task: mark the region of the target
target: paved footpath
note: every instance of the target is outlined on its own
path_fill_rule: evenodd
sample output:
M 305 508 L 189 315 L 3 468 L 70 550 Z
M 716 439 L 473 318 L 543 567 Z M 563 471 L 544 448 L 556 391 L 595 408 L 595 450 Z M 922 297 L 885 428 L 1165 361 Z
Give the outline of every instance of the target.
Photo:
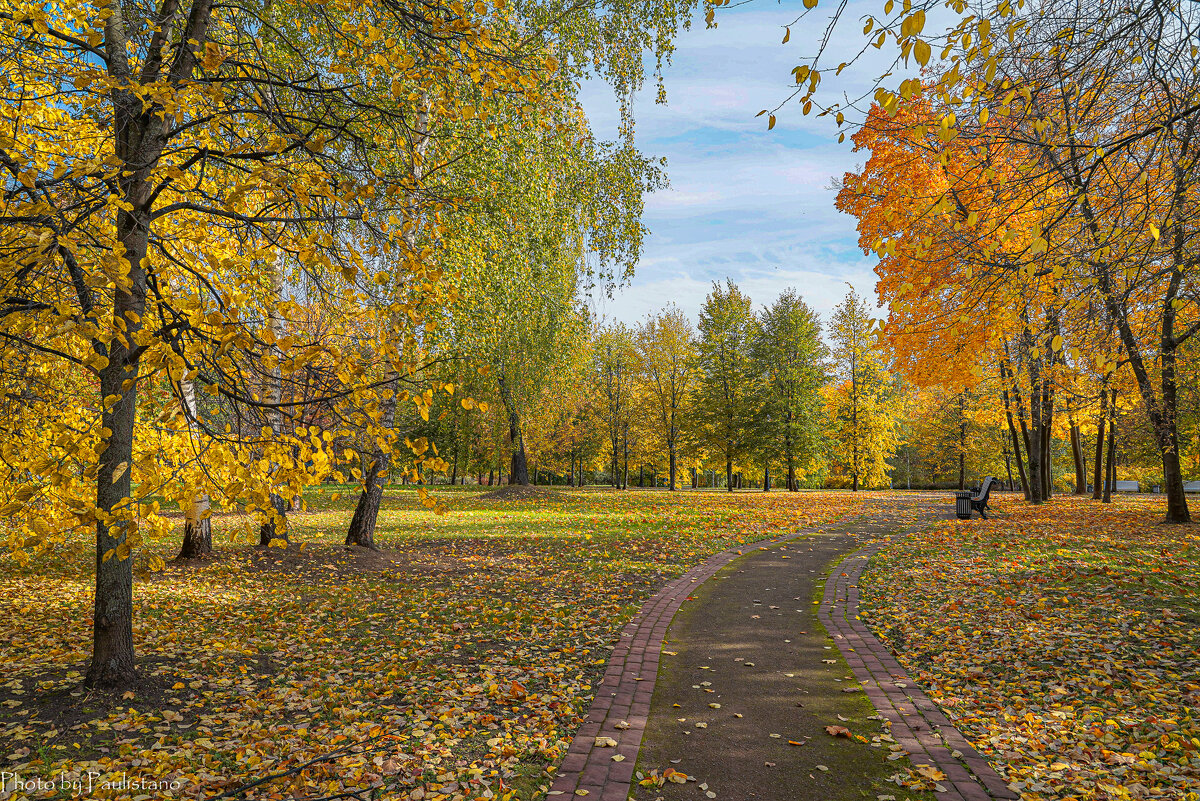
M 584 796 L 597 801 L 624 801 L 640 789 L 639 797 L 738 799 L 764 801 L 855 799 L 905 791 L 883 781 L 900 767 L 884 757 L 901 746 L 915 765 L 930 765 L 945 774 L 938 798 L 947 801 L 984 801 L 1016 797 L 857 618 L 857 578 L 871 555 L 908 522 L 949 516 L 951 508 L 927 499 L 872 499 L 868 515 L 720 553 L 659 591 L 622 632 L 588 716 L 574 738 L 551 789 L 551 797 Z M 635 766 L 642 771 L 673 769 L 694 777 L 696 781 L 646 790 L 634 784 Z M 825 726 L 840 725 L 868 736 L 881 733 L 879 718 L 888 720 L 893 743 L 884 739 L 881 749 L 825 733 Z M 840 561 L 820 598 L 816 593 L 827 569 Z

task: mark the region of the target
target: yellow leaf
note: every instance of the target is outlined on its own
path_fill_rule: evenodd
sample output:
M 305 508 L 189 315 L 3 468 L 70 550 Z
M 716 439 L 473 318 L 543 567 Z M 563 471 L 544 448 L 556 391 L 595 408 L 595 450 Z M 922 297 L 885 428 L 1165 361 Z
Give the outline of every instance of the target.
M 1156 242 L 1160 237 L 1160 232 L 1158 228 L 1153 224 L 1149 224 L 1149 229 L 1152 237 Z
M 931 55 L 931 46 L 923 40 L 917 40 L 913 49 L 914 57 L 921 66 L 925 66 L 929 62 Z
M 768 119 L 768 130 L 772 130 L 776 123 L 776 118 L 774 115 L 770 115 Z

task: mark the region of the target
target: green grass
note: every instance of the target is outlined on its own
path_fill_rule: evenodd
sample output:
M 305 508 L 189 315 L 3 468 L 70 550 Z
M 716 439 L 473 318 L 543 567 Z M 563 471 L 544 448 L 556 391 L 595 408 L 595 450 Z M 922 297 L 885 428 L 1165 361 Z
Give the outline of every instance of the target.
M 422 509 L 412 489 L 389 489 L 380 513 L 377 555 L 341 546 L 356 492 L 349 488 L 321 487 L 306 494 L 307 511 L 291 515 L 291 548 L 257 549 L 257 522 L 241 514 L 214 516 L 217 557 L 198 564 L 172 563 L 159 574 L 141 570 L 155 554 L 169 561 L 178 550 L 179 529 L 139 550 L 134 637 L 144 679 L 128 696 L 87 692 L 78 685 L 89 655 L 92 555 L 84 544 L 67 545 L 24 567 L 6 556 L 0 580 L 0 659 L 8 683 L 0 688 L 0 766 L 28 777 L 99 773 L 174 779 L 210 795 L 353 741 L 379 736 L 383 751 L 308 769 L 294 787 L 288 779 L 255 791 L 316 795 L 379 785 L 401 795 L 420 790 L 429 799 L 474 799 L 486 791 L 527 801 L 539 794 L 590 702 L 616 632 L 655 588 L 724 548 L 830 519 L 859 502 L 847 495 L 561 491 L 539 500 L 482 500 L 477 489 L 442 493 L 452 510 L 441 517 Z

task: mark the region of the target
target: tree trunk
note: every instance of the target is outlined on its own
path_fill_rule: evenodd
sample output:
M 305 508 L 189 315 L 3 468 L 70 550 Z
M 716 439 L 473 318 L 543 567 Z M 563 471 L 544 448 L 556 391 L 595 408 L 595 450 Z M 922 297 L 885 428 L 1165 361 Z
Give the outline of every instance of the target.
M 628 486 L 629 466 L 628 426 L 626 422 L 623 427 L 623 446 L 624 468 L 621 483 L 621 490 L 627 490 Z
M 130 492 L 137 405 L 138 351 L 133 348 L 134 336 L 141 330 L 148 282 L 143 264 L 148 245 L 149 215 L 136 204 L 133 211 L 122 209 L 117 212 L 117 236 L 125 249 L 124 260 L 128 270 L 128 290 L 118 287 L 114 294 L 113 328 L 124 327 L 124 334 L 115 336 L 107 349 L 108 364 L 99 371 L 100 398 L 117 397 L 115 404 L 101 403 L 101 429 L 110 431 L 98 463 L 96 505 L 99 518 L 96 529 L 95 588 L 93 619 L 93 653 L 85 681 L 88 686 L 124 686 L 137 677 L 132 638 L 133 559 L 125 540 L 134 532 L 135 510 Z M 135 193 L 142 182 L 129 178 L 120 179 L 127 198 Z M 105 346 L 97 344 L 93 348 L 101 353 Z
M 1094 461 L 1092 499 L 1097 500 L 1102 500 L 1104 479 L 1103 464 L 1103 459 L 1105 448 L 1106 427 L 1108 419 L 1108 392 L 1107 385 L 1108 377 L 1106 376 L 1100 392 L 1100 411 L 1097 423 L 1097 436 Z
M 644 489 L 645 485 L 645 468 L 644 464 L 639 466 L 639 487 Z
M 372 455 L 372 461 L 364 472 L 362 488 L 345 539 L 345 545 L 362 547 L 375 551 L 379 550 L 374 541 L 378 513 L 381 506 L 387 472 L 391 466 L 391 454 L 376 445 Z M 390 394 L 384 397 L 380 423 L 385 436 L 390 435 L 394 422 L 398 394 L 394 385 L 390 389 Z
M 793 410 L 788 408 L 785 427 L 785 454 L 787 469 L 787 491 L 792 492 L 797 490 L 796 484 L 792 434 Z
M 1007 488 L 1011 491 L 1014 486 L 1014 481 L 1012 473 L 1011 456 L 1006 450 L 1004 455 L 1005 459 L 1007 478 L 1008 479 Z
M 1042 496 L 1043 500 L 1049 500 L 1053 495 L 1052 436 L 1053 414 L 1054 399 L 1053 387 L 1047 374 L 1043 379 L 1041 400 L 1043 405 L 1042 422 L 1043 429 L 1041 438 L 1042 456 L 1042 471 L 1043 489 Z
M 520 421 L 510 389 L 502 372 L 497 377 L 497 383 L 501 399 L 509 416 L 509 440 L 511 448 L 511 462 L 508 485 L 515 485 L 526 486 L 530 483 L 526 456 L 522 433 L 520 427 Z
M 184 559 L 201 557 L 212 553 L 211 508 L 210 498 L 206 493 L 197 491 L 189 500 L 185 509 L 184 535 L 181 550 L 178 558 Z M 184 379 L 179 382 L 181 401 L 190 436 L 198 436 L 198 406 L 196 401 L 194 381 Z
M 698 488 L 698 482 L 697 471 L 695 467 L 689 468 L 690 472 L 691 484 L 691 488 L 694 490 Z
M 676 447 L 673 441 L 669 446 L 669 491 L 676 491 L 677 487 L 677 462 Z
M 363 486 L 345 538 L 345 545 L 362 547 L 375 551 L 379 550 L 374 541 L 374 533 L 383 495 L 383 482 L 380 478 L 381 473 L 387 468 L 388 462 L 380 463 L 388 457 L 382 454 L 376 454 L 376 459 L 368 468 L 364 476 Z
M 115 338 L 111 346 L 109 366 L 100 371 L 101 397 L 118 394 L 121 399 L 102 412 L 102 427 L 112 431 L 108 438 L 108 448 L 101 454 L 97 482 L 97 510 L 113 523 L 98 522 L 97 526 L 96 579 L 93 624 L 93 653 L 86 679 L 88 686 L 117 686 L 125 684 L 136 677 L 132 636 L 132 556 L 117 553 L 132 532 L 133 516 L 130 478 L 136 409 L 136 386 L 121 391 L 122 383 L 136 375 L 137 359 Z M 131 263 L 138 264 L 141 260 L 131 253 Z M 136 308 L 130 303 L 126 309 Z
M 1027 447 L 1030 491 L 1030 503 L 1035 505 L 1043 503 L 1044 498 L 1043 494 L 1042 459 L 1043 450 L 1041 440 L 1043 428 L 1041 419 L 1043 408 L 1041 401 L 1040 363 L 1038 357 L 1031 357 L 1029 366 L 1031 391 L 1030 396 L 1030 422 Z
M 185 512 L 184 535 L 181 550 L 177 558 L 183 559 L 198 558 L 212 553 L 213 549 L 210 511 L 211 509 L 210 500 L 208 494 L 200 494 L 192 499 Z
M 490 486 L 494 486 L 495 469 L 490 469 L 488 474 L 487 485 Z
M 959 484 L 959 490 L 962 491 L 966 489 L 965 456 L 967 433 L 967 426 L 965 414 L 965 405 L 966 397 L 965 392 L 961 392 L 958 397 L 959 413 L 959 439 L 958 448 L 959 456 L 958 460 Z
M 527 486 L 530 482 L 523 439 L 521 434 L 518 416 L 514 410 L 509 416 L 509 424 L 510 440 L 513 446 L 509 479 L 509 484 Z
M 1115 479 L 1115 431 L 1116 427 L 1115 410 L 1115 391 L 1110 406 L 1110 417 L 1108 429 L 1107 459 L 1104 488 L 1102 498 L 1102 503 L 1111 503 L 1111 496 L 1114 489 Z
M 1075 471 L 1075 479 L 1076 485 L 1074 495 L 1086 495 L 1086 474 L 1084 454 L 1081 431 L 1072 415 L 1069 419 L 1072 453 Z
M 263 394 L 267 405 L 265 414 L 273 436 L 280 437 L 283 429 L 283 414 L 281 405 L 283 401 L 282 350 L 277 343 L 285 337 L 283 322 L 278 313 L 277 304 L 283 299 L 283 274 L 282 255 L 276 257 L 270 269 L 270 295 L 273 302 L 268 310 L 268 326 L 274 337 L 274 342 L 270 347 L 274 362 L 268 371 L 267 385 Z M 272 489 L 269 498 L 270 507 L 260 528 L 260 546 L 268 546 L 272 540 L 289 541 L 287 515 L 291 503 Z M 272 464 L 270 468 L 273 475 L 278 465 Z
M 1025 471 L 1025 465 L 1017 430 L 1014 422 L 1012 410 L 1010 403 L 1009 390 L 1010 386 L 1015 390 L 1015 382 L 1013 373 L 1009 371 L 1006 365 L 1001 364 L 1001 375 L 1004 382 L 1002 390 L 1002 401 L 1005 408 L 1006 418 L 1013 449 L 1013 457 L 1016 462 L 1023 493 L 1026 501 L 1031 500 L 1030 486 Z
M 764 462 L 763 485 L 763 491 L 768 493 L 771 489 L 771 480 L 769 462 Z
M 734 489 L 734 477 L 732 467 L 732 458 L 727 456 L 726 463 L 726 469 L 727 491 L 732 492 Z

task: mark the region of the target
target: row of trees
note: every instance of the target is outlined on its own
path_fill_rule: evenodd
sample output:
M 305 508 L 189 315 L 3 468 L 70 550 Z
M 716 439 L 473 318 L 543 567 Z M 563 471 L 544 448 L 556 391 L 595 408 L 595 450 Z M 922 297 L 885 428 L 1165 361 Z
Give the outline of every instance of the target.
M 264 544 L 287 544 L 287 517 L 305 486 L 337 474 L 350 450 L 362 463 L 342 479 L 361 482 L 362 493 L 347 540 L 370 546 L 383 482 L 398 452 L 409 469 L 441 466 L 434 448 L 399 425 L 413 412 L 423 423 L 439 393 L 470 404 L 442 368 L 470 353 L 439 348 L 444 324 L 494 344 L 485 326 L 504 322 L 460 315 L 468 299 L 554 286 L 573 297 L 578 284 L 608 283 L 631 269 L 641 245 L 641 197 L 660 182 L 656 168 L 634 148 L 629 95 L 643 83 L 645 51 L 663 57 L 692 4 L 631 0 L 586 4 L 382 0 L 253 2 L 64 0 L 53 3 L 14 3 L 0 10 L 0 286 L 0 542 L 10 558 L 26 558 L 75 538 L 94 540 L 96 577 L 91 684 L 123 684 L 134 675 L 132 566 L 144 538 L 171 529 L 159 506 L 177 503 L 187 516 L 183 553 L 198 556 L 211 548 L 208 517 L 215 506 L 257 514 Z M 621 140 L 605 143 L 593 136 L 576 95 L 587 74 L 610 81 L 621 101 Z
M 757 310 L 737 285 L 715 283 L 694 325 L 680 309 L 667 307 L 636 325 L 590 325 L 582 311 L 539 347 L 522 350 L 518 365 L 499 364 L 497 370 L 511 376 L 521 367 L 522 393 L 507 398 L 492 373 L 460 375 L 473 398 L 490 399 L 467 411 L 448 396 L 435 402 L 432 422 L 408 421 L 443 453 L 444 469 L 423 474 L 425 482 L 608 484 L 616 486 L 754 486 L 770 490 L 774 477 L 786 488 L 833 486 L 851 488 L 965 486 L 990 473 L 1033 498 L 1027 461 L 1032 434 L 1028 397 L 1007 373 L 964 357 L 941 368 L 938 376 L 971 375 L 967 385 L 912 381 L 896 366 L 905 364 L 889 343 L 884 322 L 872 318 L 867 303 L 851 291 L 825 323 L 791 290 Z M 1117 477 L 1149 486 L 1163 483 L 1160 461 L 1135 389 L 1126 376 L 1104 395 L 1086 396 L 1075 388 L 1053 387 L 1070 405 L 1044 422 L 1040 498 L 1060 490 L 1101 496 Z M 1189 435 L 1183 447 L 1188 474 L 1200 478 L 1200 405 L 1179 417 Z M 1180 372 L 1192 398 L 1200 387 L 1200 360 L 1189 354 Z
M 1065 419 L 1080 480 L 1084 484 L 1081 433 L 1087 420 L 1096 434 L 1090 481 L 1102 484 L 1101 455 L 1113 451 L 1113 416 L 1128 406 L 1142 417 L 1127 424 L 1149 438 L 1144 450 L 1159 462 L 1157 478 L 1167 496 L 1167 521 L 1184 522 L 1190 518 L 1184 488 L 1187 440 L 1195 425 L 1195 336 L 1200 330 L 1200 215 L 1198 209 L 1200 75 L 1193 42 L 1197 19 L 1192 9 L 1049 2 L 1005 26 L 1004 46 L 989 34 L 956 34 L 947 46 L 954 56 L 896 94 L 882 93 L 853 142 L 871 155 L 861 172 L 845 176 L 838 206 L 858 218 L 862 246 L 879 254 L 880 298 L 888 304 L 887 337 L 900 372 L 918 384 L 960 391 L 998 380 L 1012 452 L 1026 475 L 1032 503 L 1048 496 L 1055 431 Z
M 821 486 L 831 474 L 844 478 L 849 486 L 886 484 L 887 458 L 894 448 L 894 386 L 876 342 L 877 325 L 862 298 L 850 293 L 830 321 L 827 344 L 822 321 L 792 290 L 759 311 L 734 283 L 714 284 L 695 325 L 678 309 L 670 306 L 636 326 L 591 324 L 582 310 L 561 304 L 555 313 L 547 304 L 531 315 L 527 307 L 507 330 L 520 338 L 520 348 L 493 351 L 495 360 L 484 372 L 452 367 L 476 402 L 473 410 L 455 408 L 448 398 L 423 432 L 447 461 L 441 475 L 456 481 L 536 483 L 540 473 L 574 485 L 601 472 L 612 485 L 628 486 L 631 462 L 644 485 L 647 468 L 673 490 L 681 484 L 680 468 L 686 468 L 695 487 L 699 470 L 721 470 L 726 488 L 735 489 L 750 473 L 754 484 L 770 488 L 774 471 L 782 472 L 785 487 Z

